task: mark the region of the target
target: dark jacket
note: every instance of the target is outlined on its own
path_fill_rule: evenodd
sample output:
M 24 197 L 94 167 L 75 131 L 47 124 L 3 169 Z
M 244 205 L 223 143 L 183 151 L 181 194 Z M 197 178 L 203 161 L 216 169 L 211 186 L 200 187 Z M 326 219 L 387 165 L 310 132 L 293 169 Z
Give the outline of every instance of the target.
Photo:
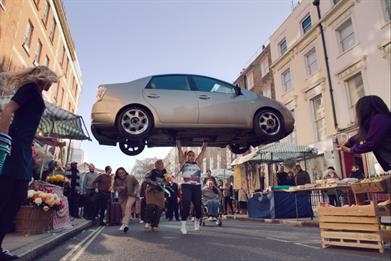
M 311 182 L 310 176 L 309 176 L 308 172 L 304 170 L 300 170 L 295 177 L 295 184 L 297 185 L 301 185 L 310 184 Z
M 277 182 L 279 186 L 285 185 L 289 185 L 286 183 L 288 182 L 287 180 L 288 176 L 287 172 L 283 172 L 285 171 L 281 172 L 277 172 Z
M 171 200 L 175 200 L 176 201 L 178 197 L 178 194 L 179 192 L 177 183 L 173 182 L 174 183 L 168 183 L 166 184 L 166 188 L 171 192 L 170 196 L 169 198 L 167 194 L 166 196 Z
M 350 177 L 351 178 L 355 178 L 361 180 L 365 178 L 365 177 L 362 171 L 360 170 L 356 170 L 358 171 L 352 171 Z

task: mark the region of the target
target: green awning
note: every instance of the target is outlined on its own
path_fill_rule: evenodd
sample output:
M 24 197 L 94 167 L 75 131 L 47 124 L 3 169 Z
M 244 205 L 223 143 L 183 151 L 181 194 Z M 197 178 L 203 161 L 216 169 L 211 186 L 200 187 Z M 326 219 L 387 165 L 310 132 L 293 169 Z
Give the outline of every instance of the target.
M 309 158 L 316 156 L 318 153 L 317 149 L 315 148 L 303 145 L 299 145 L 290 143 L 272 143 L 259 148 L 254 152 L 250 154 L 237 158 L 231 165 L 236 165 L 241 164 L 245 162 L 250 162 L 254 161 L 261 162 L 267 162 L 271 163 L 282 162 L 295 159 L 295 160 Z
M 91 140 L 88 131 L 85 126 L 82 116 L 77 115 L 61 108 L 49 102 L 45 101 L 46 108 L 42 117 L 37 131 L 41 132 L 45 136 L 63 139 L 86 140 Z M 4 107 L 8 103 L 12 96 L 0 96 L 0 111 L 3 111 Z

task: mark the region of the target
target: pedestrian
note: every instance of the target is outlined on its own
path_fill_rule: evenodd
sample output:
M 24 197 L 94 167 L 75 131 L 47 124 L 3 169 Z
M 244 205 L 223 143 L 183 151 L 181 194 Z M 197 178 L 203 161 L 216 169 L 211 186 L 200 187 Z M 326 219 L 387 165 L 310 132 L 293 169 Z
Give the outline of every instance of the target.
M 144 179 L 141 184 L 139 193 L 140 199 L 140 222 L 142 225 L 145 221 L 145 216 L 146 204 L 145 193 L 147 186 L 147 181 L 146 183 Z
M 223 192 L 224 210 L 224 215 L 227 215 L 228 211 L 228 206 L 231 210 L 231 214 L 234 215 L 234 210 L 232 202 L 233 188 L 232 184 L 229 179 L 225 179 L 223 185 Z
M 202 198 L 204 206 L 206 206 L 208 211 L 208 219 L 211 221 L 215 221 L 218 216 L 219 212 L 219 206 L 220 192 L 216 186 L 215 186 L 213 181 L 212 180 L 208 180 L 206 184 L 202 189 Z
M 352 166 L 351 171 L 350 178 L 355 178 L 359 180 L 361 180 L 365 178 L 364 173 L 361 171 L 359 166 L 355 164 L 353 165 Z
M 132 207 L 136 200 L 137 193 L 139 184 L 137 180 L 133 175 L 129 175 L 123 167 L 121 167 L 116 170 L 115 174 L 114 183 L 114 190 L 118 192 L 118 199 L 121 206 L 122 214 L 122 218 L 120 230 L 124 232 L 128 231 L 129 222 L 131 214 Z
M 107 225 L 104 221 L 106 209 L 110 199 L 111 187 L 112 183 L 112 179 L 111 175 L 112 169 L 109 165 L 105 167 L 105 172 L 99 175 L 93 182 L 93 187 L 97 187 L 96 201 L 98 205 L 99 211 L 99 224 L 102 226 Z
M 300 164 L 297 164 L 295 167 L 295 173 L 296 171 L 295 178 L 295 183 L 297 186 L 301 185 L 310 184 L 311 182 L 311 180 L 308 172 L 302 169 Z
M 340 150 L 349 153 L 356 153 L 358 154 L 372 152 L 385 172 L 391 170 L 391 114 L 390 110 L 382 99 L 377 96 L 371 95 L 369 96 L 364 96 L 358 100 L 355 107 L 358 127 L 359 127 L 358 134 L 352 137 L 344 144 L 339 147 Z
M 177 183 L 175 183 L 172 176 L 170 175 L 169 174 L 166 178 L 167 183 L 167 187 L 170 192 L 170 195 L 167 195 L 167 217 L 169 221 L 172 221 L 175 214 L 175 216 L 176 221 L 179 221 L 179 215 L 178 196 L 178 187 Z
M 155 163 L 155 168 L 145 176 L 145 181 L 143 181 L 147 183 L 146 192 L 145 190 L 146 205 L 145 222 L 144 227 L 146 231 L 154 230 L 157 231 L 159 226 L 160 218 L 165 206 L 164 201 L 165 199 L 163 187 L 166 171 L 164 168 L 164 164 L 162 160 L 157 160 Z
M 288 171 L 287 184 L 289 186 L 296 186 L 295 181 L 294 172 L 291 170 Z
M 1 115 L 0 126 L 0 133 L 8 134 L 12 139 L 12 153 L 6 158 L 3 169 L 0 176 L 0 260 L 13 260 L 19 258 L 8 251 L 2 249 L 2 244 L 6 233 L 10 231 L 15 217 L 22 203 L 27 197 L 28 183 L 31 181 L 33 172 L 32 159 L 32 144 L 43 113 L 45 109 L 45 104 L 42 95 L 42 91 L 48 91 L 53 83 L 57 82 L 58 78 L 56 74 L 46 66 L 38 66 L 15 73 L 2 73 L 0 77 L 3 81 L 4 87 L 10 90 L 16 91 L 12 98 L 5 106 Z M 12 124 L 9 123 L 13 114 L 13 119 Z
M 288 185 L 287 182 L 288 184 L 287 178 L 288 180 L 288 174 L 289 173 L 285 172 L 285 168 L 283 164 L 281 164 L 279 170 L 276 175 L 277 177 L 277 183 L 279 186 Z
M 84 174 L 83 185 L 83 193 L 85 197 L 85 205 L 84 218 L 93 220 L 96 216 L 97 215 L 95 198 L 95 188 L 93 185 L 94 180 L 100 175 L 95 171 L 95 167 L 94 164 L 89 164 L 89 172 L 88 172 Z
M 71 183 L 70 184 L 70 193 L 68 197 L 69 203 L 70 215 L 71 217 L 80 218 L 79 211 L 80 191 L 80 177 L 79 172 L 77 168 L 77 162 L 73 162 L 70 164 L 70 168 L 66 176 L 70 179 Z
M 333 205 L 334 206 L 340 206 L 339 194 L 337 190 L 335 189 L 334 189 L 325 190 L 329 200 L 329 204 Z M 325 179 L 330 179 L 339 180 L 339 178 L 335 171 L 335 168 L 331 166 L 326 170 L 326 174 L 324 178 Z
M 185 154 L 182 149 L 181 142 L 177 139 L 177 145 L 179 156 L 179 162 L 181 173 L 180 172 L 183 182 L 181 185 L 182 192 L 181 225 L 180 230 L 182 234 L 187 234 L 186 221 L 189 215 L 190 211 L 190 203 L 193 202 L 195 211 L 196 218 L 194 224 L 194 230 L 197 231 L 200 229 L 200 224 L 199 220 L 202 216 L 202 202 L 201 179 L 201 169 L 200 167 L 202 164 L 207 146 L 207 143 L 203 142 L 202 148 L 200 154 L 196 158 L 194 151 L 187 151 Z
M 206 176 L 203 181 L 203 185 L 205 186 L 208 180 L 212 180 L 214 182 L 214 186 L 218 187 L 217 186 L 217 181 L 215 177 L 211 175 L 213 174 L 212 173 L 210 169 L 207 169 L 206 174 Z

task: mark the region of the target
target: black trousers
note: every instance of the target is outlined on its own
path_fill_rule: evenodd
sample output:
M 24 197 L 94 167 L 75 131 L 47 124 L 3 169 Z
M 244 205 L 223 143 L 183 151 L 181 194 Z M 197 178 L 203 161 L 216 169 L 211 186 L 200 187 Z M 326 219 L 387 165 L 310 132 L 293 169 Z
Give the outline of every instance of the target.
M 11 231 L 13 226 L 13 222 L 19 209 L 23 202 L 27 197 L 28 185 L 29 181 L 22 180 L 18 180 L 14 178 L 10 177 L 0 176 L 0 238 L 0 248 L 1 250 L 3 240 L 6 234 Z
M 140 212 L 140 219 L 143 221 L 145 221 L 146 211 L 146 201 L 145 197 L 141 199 L 140 210 L 141 214 Z
M 80 198 L 80 194 L 77 192 L 73 190 L 72 190 L 69 196 L 68 195 L 69 207 L 70 216 L 73 217 L 79 217 L 79 212 Z
M 163 209 L 153 204 L 148 204 L 150 205 L 146 205 L 145 218 L 145 223 L 147 223 L 151 224 L 152 227 L 158 227 L 162 212 L 163 212 Z
M 169 220 L 172 220 L 175 214 L 176 221 L 177 220 L 179 219 L 178 206 L 178 202 L 176 197 L 174 198 L 169 198 L 167 201 L 167 213 L 166 215 Z
M 231 197 L 224 197 L 224 210 L 225 214 L 228 213 L 228 205 L 231 209 L 232 214 L 234 214 L 234 211 Z
M 89 219 L 93 219 L 95 218 L 97 214 L 97 210 L 95 196 L 95 191 L 92 189 L 88 189 L 86 192 L 84 206 L 84 218 Z
M 182 221 L 186 221 L 189 216 L 190 208 L 190 203 L 192 202 L 194 207 L 195 213 L 196 218 L 198 219 L 202 217 L 202 194 L 201 187 L 200 185 L 182 184 L 182 200 L 181 213 L 181 217 Z
M 110 192 L 98 192 L 96 195 L 96 201 L 98 205 L 100 217 L 99 215 L 99 222 L 102 223 L 104 219 L 106 210 L 110 199 Z

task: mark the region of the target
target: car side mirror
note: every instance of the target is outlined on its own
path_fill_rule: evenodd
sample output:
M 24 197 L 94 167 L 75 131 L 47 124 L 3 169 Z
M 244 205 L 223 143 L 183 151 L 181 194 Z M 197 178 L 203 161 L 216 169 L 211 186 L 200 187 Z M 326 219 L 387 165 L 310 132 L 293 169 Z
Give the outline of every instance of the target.
M 241 88 L 237 85 L 236 84 L 234 90 L 235 88 L 235 95 L 237 96 L 242 95 Z

